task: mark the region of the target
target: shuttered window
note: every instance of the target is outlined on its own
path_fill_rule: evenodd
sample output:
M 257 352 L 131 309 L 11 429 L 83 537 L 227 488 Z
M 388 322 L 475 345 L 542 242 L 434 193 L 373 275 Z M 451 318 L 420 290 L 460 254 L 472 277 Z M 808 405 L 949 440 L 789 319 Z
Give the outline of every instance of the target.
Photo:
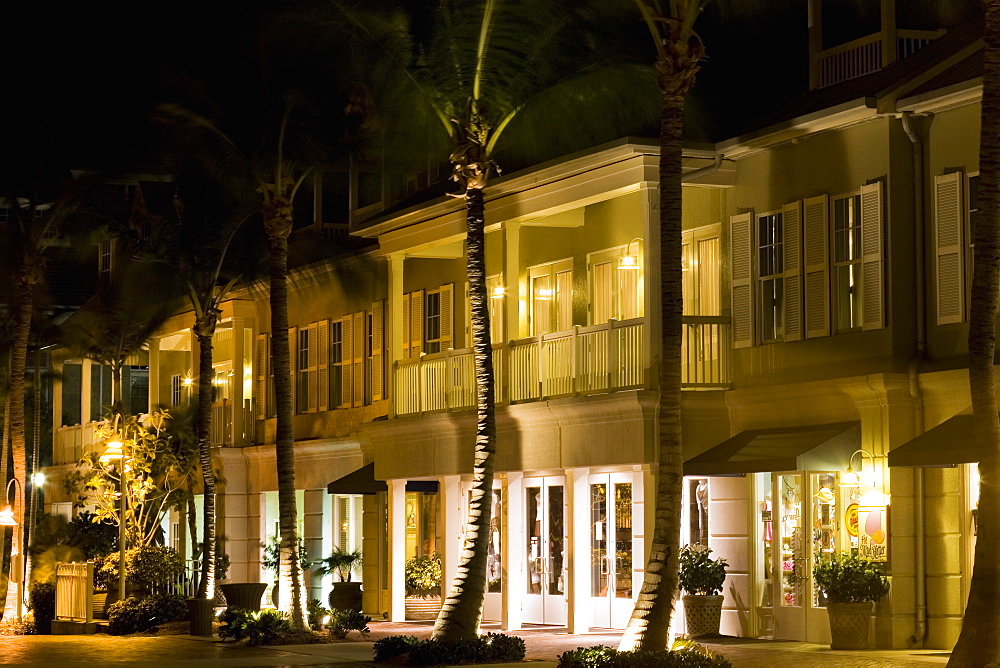
M 330 396 L 330 408 L 340 408 L 343 404 L 343 391 L 344 360 L 343 321 L 339 319 L 330 322 L 330 367 L 329 374 Z
M 751 254 L 753 231 L 752 221 L 753 217 L 751 213 L 733 215 L 730 219 L 730 242 L 732 255 L 731 270 L 731 296 L 733 348 L 744 348 L 753 345 L 754 322 L 752 260 Z
M 268 417 L 268 395 L 271 385 L 269 373 L 270 362 L 269 345 L 269 336 L 265 334 L 259 334 L 256 339 L 257 343 L 255 358 L 255 379 L 254 392 L 255 418 L 262 419 Z
M 352 351 L 353 355 L 352 368 L 352 406 L 357 407 L 364 405 L 365 393 L 364 381 L 365 375 L 366 347 L 365 343 L 366 321 L 366 315 L 363 311 L 351 315 L 352 333 Z
M 760 297 L 760 335 L 763 342 L 779 340 L 783 336 L 784 320 L 784 278 L 783 217 L 781 211 L 758 216 L 757 221 L 758 277 L 758 289 Z
M 403 295 L 403 358 L 419 357 L 420 353 L 424 351 L 424 290 L 417 290 Z
M 794 202 L 785 205 L 782 210 L 783 264 L 784 318 L 783 341 L 800 341 L 803 337 L 803 309 L 801 272 L 801 213 L 802 209 L 801 202 Z
M 883 187 L 880 181 L 861 187 L 862 257 L 862 313 L 864 330 L 881 329 L 885 324 L 885 291 L 883 269 L 884 227 L 883 206 Z
M 970 227 L 968 243 L 965 238 L 965 222 L 962 213 L 963 200 L 962 189 L 964 179 L 961 171 L 935 177 L 934 191 L 935 234 L 934 238 L 935 258 L 937 324 L 941 325 L 963 322 L 966 312 L 967 283 L 971 286 L 971 280 L 966 281 L 967 249 L 972 247 L 972 233 L 975 215 L 973 195 L 970 187 L 969 198 L 969 223 Z M 968 183 L 973 186 L 973 178 Z
M 829 336 L 831 329 L 830 324 L 829 251 L 829 228 L 828 224 L 829 212 L 829 198 L 825 194 L 803 200 L 803 236 L 804 282 L 803 298 L 805 318 L 805 334 L 807 338 Z
M 384 304 L 381 300 L 372 304 L 372 308 L 369 318 L 369 351 L 370 397 L 373 402 L 385 398 L 384 341 Z
M 862 326 L 861 253 L 861 217 L 860 212 L 861 200 L 860 195 L 853 194 L 833 199 L 833 300 L 836 328 L 837 332 L 846 332 L 858 329 Z
M 310 332 L 309 328 L 298 329 L 296 352 L 293 366 L 296 370 L 296 412 L 304 413 L 309 411 L 309 382 L 310 366 L 309 362 L 310 344 Z

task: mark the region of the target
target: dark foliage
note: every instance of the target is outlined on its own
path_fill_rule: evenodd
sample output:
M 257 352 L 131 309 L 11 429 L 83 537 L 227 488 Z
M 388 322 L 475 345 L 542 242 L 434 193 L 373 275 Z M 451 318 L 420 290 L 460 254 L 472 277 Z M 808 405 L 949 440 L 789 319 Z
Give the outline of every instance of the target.
M 243 609 L 227 609 L 220 617 L 222 625 L 219 629 L 219 635 L 222 640 L 232 638 L 238 641 L 246 639 L 247 644 L 254 646 L 272 644 L 278 640 L 282 634 L 288 633 L 292 630 L 290 621 L 281 611 L 273 610 L 250 611 Z
M 146 630 L 163 623 L 187 619 L 188 611 L 185 598 L 179 595 L 172 595 L 164 594 L 151 596 L 142 599 L 130 597 L 112 604 L 109 613 L 109 631 L 111 635 L 124 635 Z
M 374 661 L 384 662 L 407 654 L 406 665 L 421 666 L 429 666 L 443 664 L 475 664 L 510 663 L 523 661 L 526 649 L 523 639 L 518 637 L 490 633 L 471 640 L 448 643 L 432 640 L 420 641 L 411 636 L 392 636 L 376 641 L 374 648 Z
M 731 663 L 723 657 L 713 655 L 700 649 L 688 648 L 677 650 L 637 651 L 621 651 L 602 645 L 591 647 L 583 647 L 563 653 L 559 658 L 558 668 L 730 668 Z
M 36 634 L 51 634 L 51 623 L 55 615 L 55 584 L 46 582 L 36 582 L 31 585 L 29 593 L 29 605 L 35 620 Z

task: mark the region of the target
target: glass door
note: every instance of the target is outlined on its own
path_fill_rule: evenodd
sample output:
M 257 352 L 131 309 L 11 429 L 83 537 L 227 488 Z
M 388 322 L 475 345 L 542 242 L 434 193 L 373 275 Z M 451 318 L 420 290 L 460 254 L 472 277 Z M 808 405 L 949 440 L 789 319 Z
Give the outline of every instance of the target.
M 493 621 L 499 621 L 502 617 L 502 604 L 501 597 L 503 582 L 502 559 L 502 490 L 496 486 L 492 491 L 492 511 L 489 537 L 487 561 L 487 591 L 485 595 L 483 616 L 484 620 Z
M 633 580 L 633 568 L 632 557 L 634 544 L 633 523 L 633 494 L 632 474 L 628 473 L 590 475 L 590 510 L 591 568 L 592 626 L 603 628 L 625 628 L 633 606 L 632 594 L 636 584 Z
M 567 623 L 566 583 L 567 579 L 565 552 L 566 547 L 564 478 L 560 477 L 525 478 L 526 552 L 527 589 L 523 603 L 524 622 L 528 623 L 547 624 L 563 626 Z

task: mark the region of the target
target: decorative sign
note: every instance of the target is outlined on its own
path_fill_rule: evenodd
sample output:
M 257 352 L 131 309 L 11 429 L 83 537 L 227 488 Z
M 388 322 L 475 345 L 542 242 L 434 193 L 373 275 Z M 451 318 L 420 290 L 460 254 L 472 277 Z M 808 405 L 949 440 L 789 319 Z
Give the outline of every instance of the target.
M 858 509 L 859 549 L 859 555 L 878 562 L 884 562 L 888 561 L 887 544 L 888 529 L 887 524 L 887 506 L 874 506 L 860 505 Z
M 853 538 L 858 536 L 858 503 L 852 503 L 847 508 L 845 514 L 845 524 L 848 532 Z

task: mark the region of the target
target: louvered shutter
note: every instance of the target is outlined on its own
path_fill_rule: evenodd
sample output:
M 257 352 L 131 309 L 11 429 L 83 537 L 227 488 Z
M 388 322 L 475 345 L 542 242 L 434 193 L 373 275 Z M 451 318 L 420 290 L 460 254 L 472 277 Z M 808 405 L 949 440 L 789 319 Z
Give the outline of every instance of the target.
M 454 326 L 454 284 L 447 284 L 440 287 L 440 350 L 443 351 L 449 348 L 454 348 L 454 338 L 453 334 Z
M 384 399 L 384 375 L 383 364 L 384 354 L 383 319 L 384 305 L 383 301 L 377 301 L 372 304 L 372 316 L 371 320 L 372 332 L 371 373 L 371 387 L 372 401 Z
M 313 323 L 308 326 L 307 333 L 307 367 L 306 371 L 307 385 L 307 411 L 316 413 L 318 405 L 318 323 Z
M 409 329 L 410 337 L 410 357 L 419 357 L 423 350 L 424 320 L 424 290 L 418 290 L 410 293 L 410 325 Z
M 784 268 L 784 341 L 797 341 L 803 339 L 802 314 L 801 245 L 801 202 L 793 202 L 784 206 L 782 211 Z
M 939 325 L 962 322 L 965 314 L 964 261 L 965 261 L 964 220 L 962 213 L 962 196 L 963 172 L 956 172 L 935 177 L 935 246 L 937 321 Z
M 288 328 L 289 365 L 291 393 L 291 401 L 293 414 L 298 413 L 297 392 L 296 384 L 297 358 L 297 328 Z
M 354 365 L 354 341 L 352 325 L 352 316 L 348 315 L 341 319 L 342 352 L 341 395 L 341 406 L 347 407 L 352 406 L 354 377 L 353 369 Z
M 411 357 L 411 341 L 410 328 L 411 306 L 412 297 L 410 293 L 405 293 L 402 298 L 403 319 L 402 328 L 402 334 L 403 346 L 402 357 L 405 359 Z
M 268 348 L 268 342 L 269 338 L 267 334 L 261 334 L 256 337 L 257 345 L 255 359 L 255 385 L 254 389 L 255 411 L 255 415 L 256 419 L 264 419 L 267 417 L 266 408 L 266 401 L 268 378 L 267 368 L 269 359 Z
M 366 315 L 364 311 L 356 313 L 352 316 L 353 340 L 352 344 L 353 354 L 352 365 L 353 387 L 352 404 L 357 407 L 364 405 L 364 386 Z
M 877 182 L 861 188 L 862 258 L 862 300 L 863 329 L 867 331 L 884 327 L 884 283 L 882 266 L 883 242 L 883 207 L 882 182 Z
M 330 385 L 329 354 L 330 350 L 329 329 L 329 320 L 322 320 L 317 323 L 317 361 L 318 389 L 317 406 L 319 411 L 326 411 L 330 409 Z
M 803 249 L 805 280 L 804 298 L 805 316 L 805 337 L 810 338 L 829 336 L 831 327 L 830 317 L 829 252 L 829 198 L 826 194 L 806 199 L 803 203 Z
M 752 212 L 731 216 L 730 222 L 732 258 L 731 267 L 731 295 L 733 348 L 745 348 L 753 345 L 754 320 L 753 315 L 753 291 L 751 266 L 752 238 Z

